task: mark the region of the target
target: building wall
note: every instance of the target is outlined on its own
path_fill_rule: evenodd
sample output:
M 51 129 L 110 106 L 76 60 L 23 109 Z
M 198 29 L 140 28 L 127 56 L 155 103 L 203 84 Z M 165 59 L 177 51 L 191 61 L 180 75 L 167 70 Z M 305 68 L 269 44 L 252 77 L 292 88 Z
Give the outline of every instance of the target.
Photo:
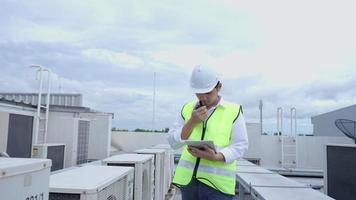
M 0 152 L 6 152 L 7 146 L 8 133 L 9 119 L 9 113 L 4 112 L 0 112 Z
M 113 131 L 112 134 L 112 143 L 111 141 L 112 146 L 119 150 L 130 152 L 139 149 L 143 148 L 147 148 L 159 144 L 168 144 L 167 139 L 168 133 L 161 133 L 139 132 L 127 132 Z M 247 123 L 246 126 L 248 134 L 249 140 L 249 150 L 245 153 L 245 157 L 256 158 L 260 157 L 259 152 L 257 147 L 261 146 L 260 142 L 261 138 L 260 131 L 260 127 L 258 123 Z M 174 154 L 180 154 L 183 149 L 176 149 Z
M 260 124 L 258 123 L 246 123 L 246 127 L 248 135 L 249 142 L 249 146 L 247 152 L 245 152 L 244 157 L 247 158 L 260 158 L 259 152 L 258 150 L 261 145 L 261 139 L 260 128 Z
M 50 95 L 50 104 L 53 105 L 75 106 L 82 106 L 83 103 L 83 99 L 81 94 L 69 94 L 63 93 L 57 94 L 55 93 Z M 3 97 L 9 100 L 22 101 L 33 105 L 37 105 L 38 101 L 38 94 L 36 93 L 0 93 L 0 97 Z M 46 94 L 42 94 L 41 99 L 41 104 L 45 104 L 46 102 Z
M 128 152 L 132 152 L 132 151 L 144 148 L 148 148 L 155 145 L 160 144 L 168 144 L 166 137 L 169 135 L 166 133 L 161 133 L 139 132 L 127 132 L 113 131 L 112 134 L 111 138 L 112 136 L 111 142 L 112 146 L 118 150 Z
M 316 136 L 344 136 L 344 135 L 335 125 L 335 120 L 338 119 L 348 119 L 356 121 L 356 106 L 353 106 L 327 113 L 313 117 L 312 117 L 311 121 L 313 125 L 313 134 Z
M 297 161 L 297 167 L 299 168 L 318 169 L 323 169 L 323 165 L 325 153 L 325 145 L 333 143 L 338 144 L 354 144 L 354 141 L 346 137 L 330 136 L 299 136 L 297 139 L 297 156 L 298 154 Z
M 54 112 L 50 112 L 49 116 L 48 127 L 47 139 L 47 143 L 61 143 L 65 144 L 65 159 L 64 164 L 65 168 L 70 167 L 76 165 L 77 153 L 78 130 L 78 123 L 79 117 L 72 113 Z
M 279 167 L 282 165 L 278 162 L 281 160 L 281 144 L 278 136 L 270 135 L 262 135 L 261 140 L 261 145 L 258 147 L 257 145 L 255 151 L 258 151 L 260 155 L 260 163 L 262 166 L 269 167 Z
M 324 150 L 324 146 L 329 143 L 344 144 L 350 144 L 354 143 L 352 140 L 346 137 L 308 136 L 296 136 L 296 145 L 297 159 L 296 157 L 297 164 L 297 168 L 312 169 L 316 169 L 320 170 L 323 169 Z M 281 167 L 280 161 L 281 159 L 281 143 L 278 136 L 270 135 L 262 135 L 260 142 L 260 146 L 255 145 L 253 151 L 257 153 L 256 158 L 260 158 L 261 165 L 267 168 L 276 168 Z M 250 138 L 250 142 L 254 143 L 253 138 Z M 248 150 L 251 151 L 251 149 Z
M 90 120 L 89 146 L 88 151 L 88 159 L 94 160 L 107 158 L 110 154 L 111 142 L 112 114 L 98 113 L 81 113 L 80 116 L 86 118 Z
M 325 144 L 333 143 L 340 144 L 354 144 L 353 140 L 346 137 L 336 137 L 314 136 L 296 136 L 297 168 L 323 170 L 324 148 Z M 277 168 L 281 167 L 280 161 L 281 159 L 281 144 L 279 136 L 269 135 L 259 135 L 259 124 L 247 124 L 247 128 L 249 139 L 249 148 L 243 157 L 248 158 L 260 158 L 260 163 L 263 167 L 270 168 Z M 112 145 L 121 151 L 130 152 L 138 149 L 150 147 L 157 144 L 169 144 L 166 140 L 168 134 L 164 133 L 152 133 L 130 132 L 124 132 L 112 131 Z M 175 150 L 175 154 L 180 154 L 181 150 L 182 149 Z

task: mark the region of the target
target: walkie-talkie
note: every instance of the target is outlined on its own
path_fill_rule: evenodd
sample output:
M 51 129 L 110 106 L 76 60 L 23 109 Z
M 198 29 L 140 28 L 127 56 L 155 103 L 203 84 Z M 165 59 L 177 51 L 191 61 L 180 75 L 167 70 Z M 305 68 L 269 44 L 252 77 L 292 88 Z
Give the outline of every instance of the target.
M 196 110 L 197 109 L 203 106 L 202 102 L 200 100 L 196 105 L 194 109 Z

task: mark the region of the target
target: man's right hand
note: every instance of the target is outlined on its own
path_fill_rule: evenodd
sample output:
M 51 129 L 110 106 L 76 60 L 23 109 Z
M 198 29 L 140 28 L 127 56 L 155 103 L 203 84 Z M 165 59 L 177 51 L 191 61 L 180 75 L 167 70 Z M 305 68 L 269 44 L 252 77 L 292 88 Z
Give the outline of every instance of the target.
M 191 120 L 193 124 L 196 124 L 201 122 L 207 119 L 207 115 L 208 111 L 206 107 L 207 106 L 202 106 L 197 109 L 193 110 L 192 115 L 190 120 Z
M 206 106 L 203 106 L 197 109 L 193 110 L 191 117 L 187 123 L 183 126 L 181 134 L 181 139 L 184 140 L 188 139 L 195 125 L 207 119 L 207 114 L 208 110 L 207 110 Z

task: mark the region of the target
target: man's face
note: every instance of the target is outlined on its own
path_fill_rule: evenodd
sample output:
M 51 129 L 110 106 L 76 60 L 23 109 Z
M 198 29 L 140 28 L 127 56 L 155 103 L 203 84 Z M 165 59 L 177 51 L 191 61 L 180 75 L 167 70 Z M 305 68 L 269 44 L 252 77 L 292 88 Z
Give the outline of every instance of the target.
M 203 93 L 197 94 L 196 95 L 200 102 L 201 100 L 202 104 L 202 105 L 207 106 L 205 107 L 209 108 L 215 105 L 218 100 L 218 90 L 219 89 L 215 88 L 213 90 L 207 93 Z

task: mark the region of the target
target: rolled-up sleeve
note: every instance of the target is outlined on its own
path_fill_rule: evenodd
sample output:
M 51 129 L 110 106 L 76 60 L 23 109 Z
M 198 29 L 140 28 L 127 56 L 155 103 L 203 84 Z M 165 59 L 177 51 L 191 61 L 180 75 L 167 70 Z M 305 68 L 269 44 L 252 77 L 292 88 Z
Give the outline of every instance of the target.
M 235 121 L 232 129 L 231 144 L 228 146 L 217 151 L 224 155 L 226 163 L 230 163 L 239 158 L 243 157 L 243 156 L 245 152 L 248 148 L 248 137 L 247 133 L 245 120 L 242 114 L 241 112 L 239 116 Z

